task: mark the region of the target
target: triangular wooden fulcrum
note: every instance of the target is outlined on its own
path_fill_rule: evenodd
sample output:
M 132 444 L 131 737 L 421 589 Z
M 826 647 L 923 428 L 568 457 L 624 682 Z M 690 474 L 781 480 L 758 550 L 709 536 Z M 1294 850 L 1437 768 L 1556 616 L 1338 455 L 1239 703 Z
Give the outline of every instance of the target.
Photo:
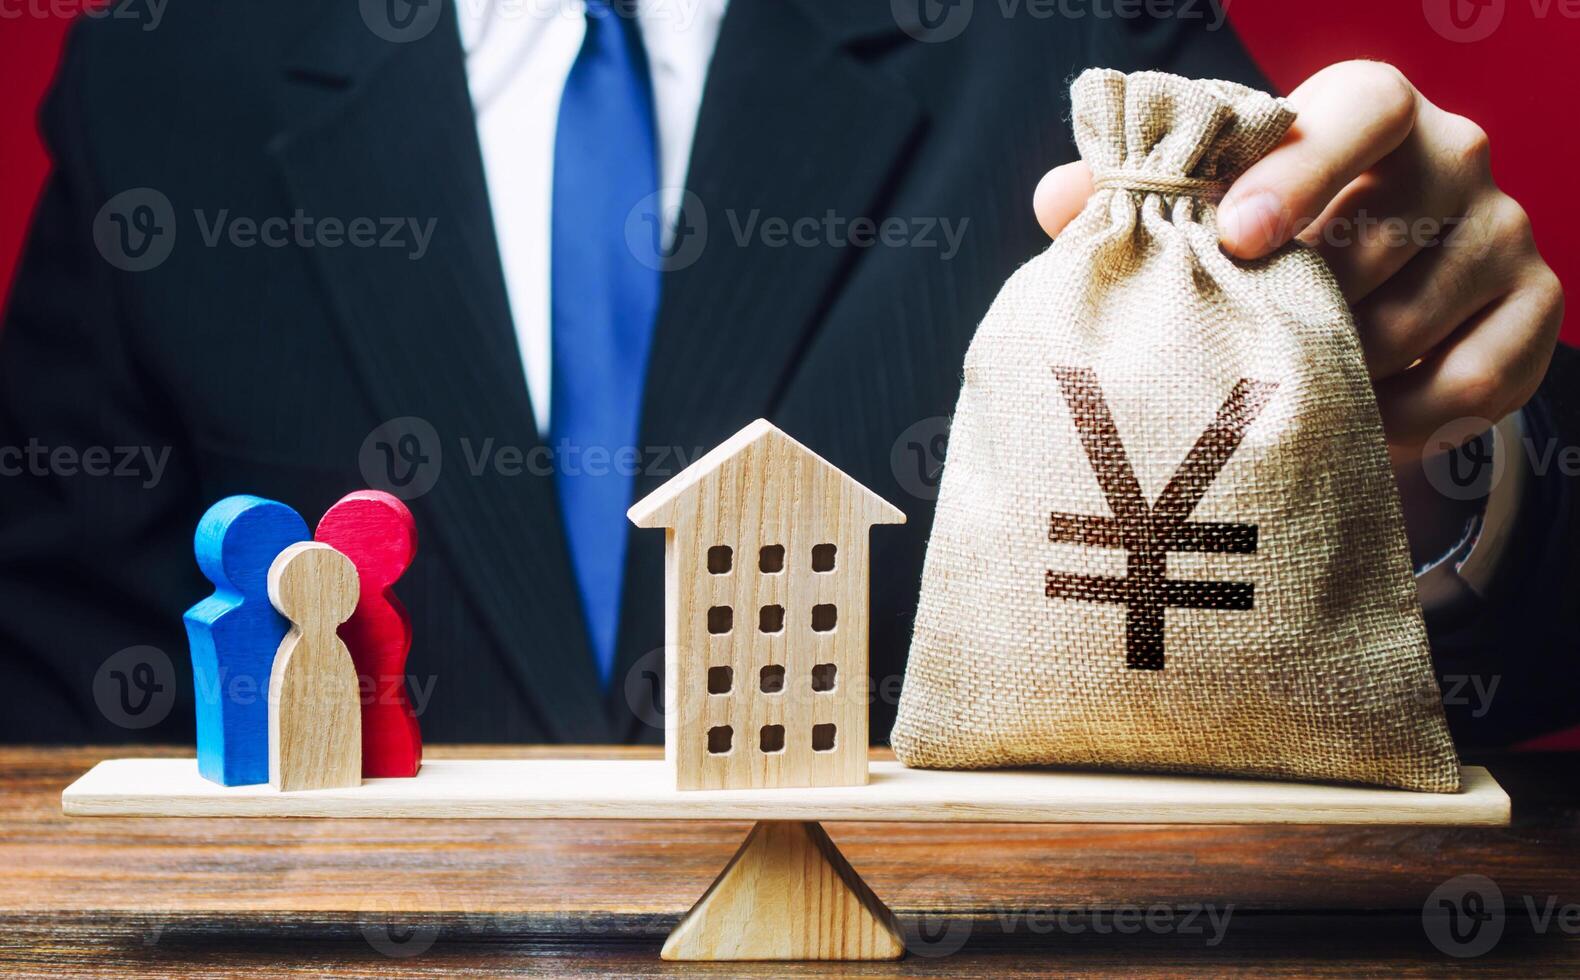
M 667 938 L 661 954 L 665 960 L 894 960 L 904 956 L 903 937 L 892 913 L 854 871 L 818 823 L 794 821 L 759 821 L 728 865 Z

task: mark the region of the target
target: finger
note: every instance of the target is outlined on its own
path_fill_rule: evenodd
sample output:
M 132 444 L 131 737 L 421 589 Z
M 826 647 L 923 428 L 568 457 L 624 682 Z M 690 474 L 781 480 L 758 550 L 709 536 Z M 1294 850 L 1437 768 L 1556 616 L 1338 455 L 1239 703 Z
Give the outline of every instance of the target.
M 1316 247 L 1333 272 L 1346 298 L 1353 304 L 1372 294 L 1423 250 L 1439 246 L 1460 228 L 1474 197 L 1492 184 L 1486 132 L 1468 119 L 1445 112 L 1423 98 L 1419 100 L 1417 125 L 1411 138 L 1340 192 L 1319 218 L 1296 237 Z
M 1562 317 L 1564 296 L 1555 276 L 1544 267 L 1521 282 L 1518 288 L 1477 315 L 1417 366 L 1377 384 L 1379 403 L 1390 449 L 1396 461 L 1418 456 L 1429 438 L 1446 427 L 1467 438 L 1484 426 L 1480 420 L 1493 422 L 1525 404 L 1535 392 L 1547 368 Z
M 1431 220 L 1423 216 L 1439 212 L 1423 195 L 1424 186 L 1436 184 L 1419 180 L 1398 181 L 1374 172 L 1362 176 L 1345 188 L 1319 217 L 1295 237 L 1316 249 L 1331 270 L 1345 299 L 1354 306 L 1407 266 L 1423 248 L 1415 231 Z
M 1050 238 L 1056 238 L 1066 225 L 1078 215 L 1093 192 L 1090 170 L 1084 162 L 1076 161 L 1050 170 L 1040 181 L 1034 193 L 1034 209 L 1040 224 Z
M 1220 237 L 1227 253 L 1243 259 L 1259 258 L 1282 246 L 1313 221 L 1343 188 L 1400 146 L 1409 136 L 1415 124 L 1418 98 L 1412 85 L 1393 67 L 1371 62 L 1345 62 L 1322 70 L 1295 90 L 1287 99 L 1299 115 L 1282 144 L 1236 179 L 1219 208 L 1218 219 Z
M 1395 276 L 1354 307 L 1355 321 L 1372 378 L 1387 378 L 1404 371 L 1504 293 L 1535 255 L 1524 213 L 1511 199 L 1498 195 L 1463 224 L 1453 228 L 1444 244 L 1420 252 Z

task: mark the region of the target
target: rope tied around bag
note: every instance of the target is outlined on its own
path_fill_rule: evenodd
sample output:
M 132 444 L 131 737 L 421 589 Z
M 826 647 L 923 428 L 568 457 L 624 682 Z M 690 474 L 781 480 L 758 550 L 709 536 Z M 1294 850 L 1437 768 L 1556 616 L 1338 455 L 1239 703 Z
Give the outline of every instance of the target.
M 1230 186 L 1228 182 L 1207 180 L 1187 177 L 1133 172 L 1117 170 L 1102 174 L 1094 179 L 1094 188 L 1098 190 L 1109 189 L 1192 197 L 1216 203 L 1222 199 Z

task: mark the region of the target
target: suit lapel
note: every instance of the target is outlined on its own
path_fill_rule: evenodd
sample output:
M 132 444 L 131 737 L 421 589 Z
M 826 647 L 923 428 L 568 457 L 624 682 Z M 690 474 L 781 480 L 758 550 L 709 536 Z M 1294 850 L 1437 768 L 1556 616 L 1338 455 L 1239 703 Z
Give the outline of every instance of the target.
M 636 498 L 656 488 L 698 450 L 711 447 L 754 418 L 771 413 L 798 360 L 864 249 L 828 241 L 820 224 L 811 245 L 783 244 L 779 222 L 836 217 L 847 230 L 852 219 L 880 219 L 896 174 L 923 134 L 925 115 L 895 77 L 859 59 L 853 48 L 894 35 L 900 28 L 889 14 L 890 5 L 831 0 L 731 0 L 705 88 L 686 184 L 690 203 L 673 250 L 676 266 L 667 273 L 644 399 L 643 447 L 661 447 L 664 461 L 637 476 Z M 656 534 L 637 533 L 627 566 L 617 679 L 662 638 L 662 539 Z M 615 698 L 616 718 L 627 707 Z
M 529 452 L 539 446 L 504 287 L 456 24 L 447 4 L 431 34 L 405 44 L 381 40 L 360 20 L 356 3 L 336 3 L 288 68 L 283 117 L 292 123 L 270 143 L 296 207 L 313 216 L 433 219 L 432 240 L 426 255 L 414 261 L 404 248 L 312 248 L 341 333 L 371 403 L 384 420 L 416 415 L 434 426 L 442 459 L 439 479 L 430 492 L 411 501 L 427 539 L 442 548 L 489 631 L 523 697 L 557 738 L 576 741 L 607 740 L 609 727 L 579 610 L 550 478 L 477 465 L 485 452 L 507 445 Z

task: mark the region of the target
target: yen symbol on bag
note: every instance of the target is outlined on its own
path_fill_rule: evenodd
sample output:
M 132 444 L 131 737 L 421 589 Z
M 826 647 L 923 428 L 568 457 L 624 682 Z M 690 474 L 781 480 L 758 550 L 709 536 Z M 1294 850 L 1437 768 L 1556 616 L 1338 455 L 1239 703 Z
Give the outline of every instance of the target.
M 1256 552 L 1258 529 L 1254 524 L 1192 521 L 1187 520 L 1276 390 L 1277 385 L 1244 379 L 1237 383 L 1206 430 L 1202 432 L 1154 504 L 1147 503 L 1094 370 L 1056 366 L 1054 370 L 1093 471 L 1113 513 L 1113 517 L 1055 512 L 1050 515 L 1048 541 L 1128 551 L 1125 577 L 1046 573 L 1046 597 L 1126 605 L 1126 668 L 1157 671 L 1165 667 L 1164 618 L 1166 607 L 1247 611 L 1253 607 L 1253 583 L 1168 579 L 1166 561 L 1168 552 L 1247 554 Z

